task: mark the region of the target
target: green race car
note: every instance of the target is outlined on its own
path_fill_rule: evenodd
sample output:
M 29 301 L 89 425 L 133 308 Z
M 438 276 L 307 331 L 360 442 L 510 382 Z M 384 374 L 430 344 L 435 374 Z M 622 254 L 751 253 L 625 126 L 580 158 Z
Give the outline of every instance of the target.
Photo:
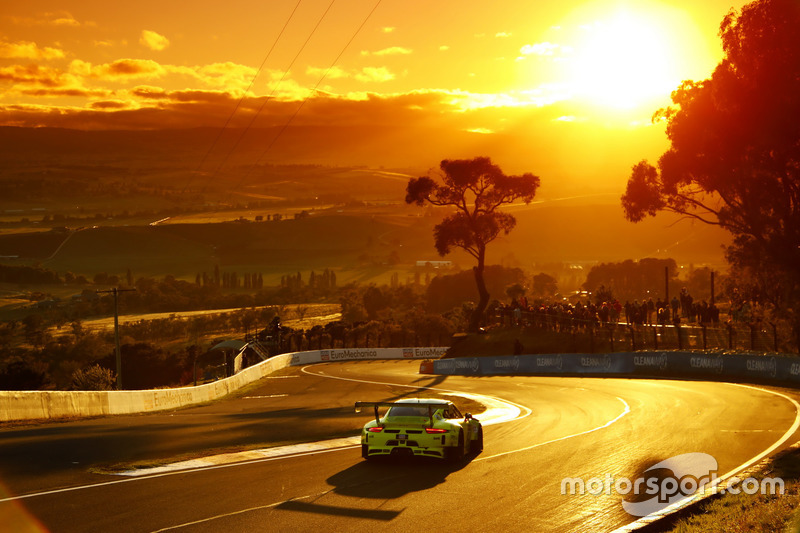
M 467 454 L 480 452 L 483 448 L 483 432 L 481 423 L 469 413 L 463 415 L 453 403 L 442 399 L 403 399 L 396 402 L 355 402 L 356 412 L 361 412 L 362 408 L 373 407 L 375 418 L 366 424 L 362 431 L 362 457 L 369 460 L 379 457 L 394 456 L 406 456 L 429 457 L 459 462 Z M 389 407 L 388 411 L 381 417 L 379 410 Z

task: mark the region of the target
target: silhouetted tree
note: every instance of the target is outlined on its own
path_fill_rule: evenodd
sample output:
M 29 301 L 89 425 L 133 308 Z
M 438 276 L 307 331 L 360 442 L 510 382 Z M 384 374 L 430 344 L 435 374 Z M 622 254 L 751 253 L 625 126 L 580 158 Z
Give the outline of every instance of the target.
M 444 256 L 455 246 L 463 249 L 476 259 L 477 265 L 473 268 L 474 276 L 479 295 L 479 301 L 467 328 L 473 332 L 478 330 L 490 297 L 484 278 L 486 246 L 502 232 L 508 234 L 517 222 L 512 215 L 499 211 L 500 206 L 519 200 L 528 203 L 533 199 L 540 183 L 539 177 L 529 173 L 518 176 L 507 176 L 487 157 L 478 157 L 470 160 L 445 160 L 440 163 L 442 184 L 427 176 L 411 179 L 407 186 L 406 203 L 421 205 L 428 203 L 438 206 L 452 206 L 457 212 L 448 216 L 434 228 L 435 246 L 440 255 Z
M 514 284 L 507 286 L 505 292 L 510 300 L 515 300 L 523 296 L 526 292 L 526 288 L 520 283 L 514 283 Z
M 432 279 L 426 290 L 426 307 L 429 312 L 445 312 L 461 306 L 466 302 L 474 302 L 478 296 L 473 272 L 464 271 L 455 274 L 438 276 Z M 509 285 L 518 284 L 522 285 L 525 281 L 525 274 L 521 269 L 503 267 L 499 265 L 488 265 L 484 274 L 487 291 L 493 294 L 502 294 Z
M 50 383 L 47 373 L 42 367 L 47 365 L 41 364 L 37 365 L 24 360 L 15 360 L 8 364 L 0 373 L 0 390 L 38 390 L 43 388 Z
M 672 211 L 726 229 L 735 237 L 726 254 L 732 265 L 783 272 L 784 294 L 792 294 L 790 305 L 797 305 L 800 288 L 800 112 L 800 41 L 796 34 L 800 21 L 800 3 L 795 0 L 759 0 L 743 7 L 740 13 L 731 10 L 719 28 L 725 56 L 709 79 L 700 82 L 686 81 L 671 95 L 675 106 L 660 110 L 653 118 L 666 120 L 671 148 L 661 156 L 657 169 L 644 160 L 634 166 L 622 202 L 627 218 L 635 222 L 662 210 Z M 800 338 L 800 313 L 795 312 L 796 328 Z
M 551 275 L 544 273 L 540 273 L 533 276 L 532 281 L 532 295 L 539 297 L 550 297 L 555 295 L 558 290 L 557 280 Z

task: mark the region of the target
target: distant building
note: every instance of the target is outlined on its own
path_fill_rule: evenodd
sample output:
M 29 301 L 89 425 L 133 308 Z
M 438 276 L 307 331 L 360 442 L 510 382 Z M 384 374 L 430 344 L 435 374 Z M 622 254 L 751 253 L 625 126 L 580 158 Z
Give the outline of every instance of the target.
M 449 269 L 453 267 L 452 261 L 416 261 L 416 266 L 420 268 L 431 267 L 431 268 L 440 269 L 440 268 Z

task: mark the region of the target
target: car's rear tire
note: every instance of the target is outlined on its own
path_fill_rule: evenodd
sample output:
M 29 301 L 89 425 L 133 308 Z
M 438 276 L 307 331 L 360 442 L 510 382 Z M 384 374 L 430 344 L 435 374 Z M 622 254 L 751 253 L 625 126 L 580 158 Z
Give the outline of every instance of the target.
M 453 462 L 459 462 L 463 460 L 465 453 L 465 444 L 463 430 L 460 430 L 459 433 L 457 446 L 451 447 L 447 447 L 445 450 L 445 456 L 448 461 Z
M 474 441 L 472 451 L 477 454 L 483 451 L 484 443 L 484 439 L 482 426 L 478 426 L 478 438 Z
M 370 457 L 369 452 L 368 454 L 369 449 L 368 445 L 364 444 L 362 444 L 362 453 L 361 451 L 362 458 L 370 462 L 373 458 Z

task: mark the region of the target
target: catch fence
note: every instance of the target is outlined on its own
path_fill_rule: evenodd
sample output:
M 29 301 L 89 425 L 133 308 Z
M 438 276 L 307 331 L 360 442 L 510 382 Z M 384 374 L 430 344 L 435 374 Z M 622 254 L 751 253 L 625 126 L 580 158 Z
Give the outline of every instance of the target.
M 586 344 L 591 352 L 613 352 L 623 350 L 719 350 L 785 353 L 796 352 L 797 348 L 792 343 L 791 333 L 775 324 L 726 322 L 722 323 L 689 323 L 637 324 L 578 319 L 557 313 L 500 309 L 489 321 L 495 325 L 510 327 L 530 328 L 568 335 L 574 340 L 578 338 Z

